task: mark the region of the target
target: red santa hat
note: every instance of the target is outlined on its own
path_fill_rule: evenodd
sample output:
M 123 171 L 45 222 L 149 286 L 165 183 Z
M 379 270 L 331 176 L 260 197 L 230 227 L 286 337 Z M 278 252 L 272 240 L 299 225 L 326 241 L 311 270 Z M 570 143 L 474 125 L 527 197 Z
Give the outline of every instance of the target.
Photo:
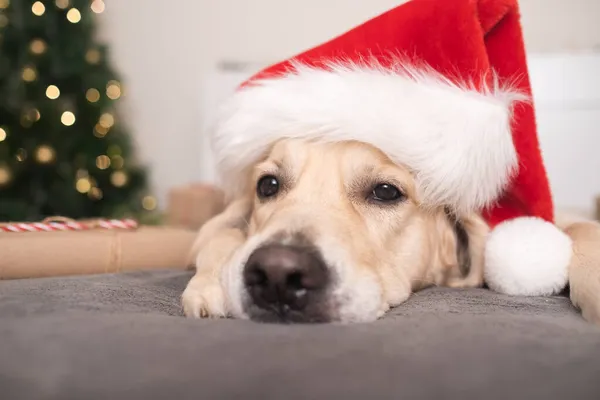
M 303 138 L 325 141 L 353 140 L 368 143 L 382 150 L 393 160 L 408 167 L 414 173 L 422 205 L 451 207 L 456 213 L 481 212 L 493 229 L 488 239 L 485 254 L 485 275 L 488 285 L 495 290 L 511 294 L 541 295 L 554 294 L 565 287 L 572 243 L 553 223 L 553 204 L 539 147 L 517 0 L 412 0 L 370 20 L 327 42 L 261 71 L 245 83 L 221 108 L 213 134 L 213 147 L 221 180 L 228 183 L 226 189 L 246 190 L 248 167 L 261 158 L 275 141 L 282 138 Z

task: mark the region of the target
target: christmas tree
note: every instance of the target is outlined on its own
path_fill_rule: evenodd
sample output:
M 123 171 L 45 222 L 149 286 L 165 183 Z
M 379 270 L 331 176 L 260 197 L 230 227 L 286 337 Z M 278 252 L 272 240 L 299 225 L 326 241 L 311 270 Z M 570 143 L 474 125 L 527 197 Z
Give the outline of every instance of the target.
M 156 200 L 146 192 L 146 171 L 132 159 L 132 145 L 124 122 L 117 112 L 118 101 L 123 95 L 124 87 L 110 65 L 106 47 L 95 39 L 95 16 L 104 11 L 105 5 L 102 0 L 0 0 L 0 221 L 33 221 L 56 215 L 73 218 L 118 217 L 135 217 L 141 219 L 156 207 Z

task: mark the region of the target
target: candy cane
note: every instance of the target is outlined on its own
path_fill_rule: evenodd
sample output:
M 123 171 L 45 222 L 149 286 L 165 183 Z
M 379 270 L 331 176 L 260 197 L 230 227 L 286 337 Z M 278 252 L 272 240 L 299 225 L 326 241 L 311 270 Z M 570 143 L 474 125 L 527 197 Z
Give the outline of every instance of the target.
M 84 222 L 65 219 L 59 222 L 55 221 L 24 223 L 10 223 L 0 224 L 0 232 L 20 233 L 29 232 L 42 232 L 65 231 L 76 231 L 98 229 L 116 229 L 127 230 L 136 229 L 138 225 L 137 221 L 130 219 L 115 219 L 107 220 L 101 219 L 88 221 Z

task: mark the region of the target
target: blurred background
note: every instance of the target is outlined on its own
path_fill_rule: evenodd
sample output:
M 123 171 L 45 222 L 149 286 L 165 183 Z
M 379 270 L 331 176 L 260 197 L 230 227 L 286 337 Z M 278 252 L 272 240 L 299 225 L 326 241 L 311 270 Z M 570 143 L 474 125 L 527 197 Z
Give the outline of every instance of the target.
M 44 0 L 0 0 L 0 32 L 3 57 L 11 54 L 18 58 L 10 65 L 0 64 L 1 99 L 0 108 L 0 138 L 5 142 L 22 127 L 10 127 L 9 109 L 28 107 L 35 127 L 50 114 L 89 109 L 90 136 L 100 141 L 88 145 L 92 154 L 78 166 L 65 169 L 74 196 L 85 197 L 87 202 L 114 202 L 115 207 L 96 207 L 81 203 L 78 217 L 93 212 L 161 211 L 165 208 L 171 189 L 193 182 L 211 182 L 215 177 L 204 127 L 215 108 L 239 83 L 262 67 L 313 46 L 403 2 L 399 0 L 314 0 L 292 1 L 270 0 Z M 522 20 L 538 117 L 539 135 L 557 207 L 593 216 L 600 189 L 600 28 L 600 0 L 520 0 Z M 8 76 L 13 72 L 27 82 L 27 65 L 40 75 L 29 81 L 32 86 L 41 79 L 38 93 L 49 103 L 48 81 L 43 79 L 43 56 L 47 53 L 60 58 L 53 40 L 62 40 L 60 47 L 76 42 L 63 56 L 85 59 L 79 70 L 65 72 L 54 65 L 54 71 L 64 75 L 65 96 L 53 99 L 59 110 L 44 112 L 30 100 L 19 104 L 6 104 Z M 58 162 L 62 152 L 72 151 L 48 144 L 40 154 L 40 144 L 19 143 L 0 153 L 0 185 L 18 185 L 18 165 L 26 162 L 13 159 L 25 151 L 40 164 Z M 2 190 L 0 186 L 0 216 L 35 219 L 40 215 L 33 209 L 2 213 L 2 208 L 16 210 L 14 204 L 2 203 Z M 132 141 L 136 162 L 128 163 L 128 143 L 111 141 L 119 127 Z M 123 189 L 131 184 L 136 194 L 123 210 L 119 210 Z M 9 39 L 29 49 L 29 55 L 5 51 Z M 74 26 L 49 28 L 39 21 L 47 17 Z M 65 90 L 78 82 L 86 87 L 80 94 L 69 97 Z M 9 28 L 25 21 L 35 28 L 7 33 Z M 69 73 L 94 77 L 69 81 Z M 39 193 L 38 205 L 48 203 L 47 195 Z M 97 25 L 97 33 L 87 39 L 90 25 Z M 36 50 L 33 41 L 38 35 L 43 42 Z M 137 171 L 137 162 L 145 168 Z M 10 14 L 11 7 L 20 11 Z

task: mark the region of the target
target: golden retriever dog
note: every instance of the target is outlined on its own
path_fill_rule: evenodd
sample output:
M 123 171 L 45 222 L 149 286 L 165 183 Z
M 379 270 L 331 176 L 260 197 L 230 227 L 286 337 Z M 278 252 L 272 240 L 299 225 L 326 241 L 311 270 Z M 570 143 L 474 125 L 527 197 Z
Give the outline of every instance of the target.
M 388 309 L 404 302 L 412 292 L 431 285 L 458 287 L 475 287 L 483 284 L 483 245 L 488 228 L 479 215 L 453 215 L 443 208 L 432 209 L 421 206 L 416 194 L 413 177 L 405 167 L 394 163 L 378 149 L 360 142 L 322 143 L 293 139 L 278 141 L 264 160 L 256 165 L 250 175 L 253 190 L 234 200 L 225 211 L 203 226 L 195 245 L 197 272 L 182 295 L 185 314 L 192 317 L 229 316 L 264 321 L 300 322 L 357 322 L 372 321 L 383 315 Z
M 269 322 L 366 322 L 376 320 L 392 307 L 402 303 L 414 292 L 430 286 L 478 287 L 483 285 L 483 255 L 488 226 L 478 214 L 454 215 L 442 208 L 434 209 L 421 205 L 414 189 L 414 178 L 404 166 L 396 164 L 374 146 L 359 142 L 323 143 L 287 138 L 276 143 L 266 157 L 249 172 L 252 190 L 231 201 L 226 210 L 208 222 L 200 231 L 193 249 L 197 271 L 182 295 L 184 314 L 189 317 L 233 317 Z M 574 256 L 570 266 L 571 296 L 574 304 L 582 308 L 584 318 L 599 323 L 600 253 L 600 229 L 596 223 L 567 220 L 559 222 L 574 242 Z

